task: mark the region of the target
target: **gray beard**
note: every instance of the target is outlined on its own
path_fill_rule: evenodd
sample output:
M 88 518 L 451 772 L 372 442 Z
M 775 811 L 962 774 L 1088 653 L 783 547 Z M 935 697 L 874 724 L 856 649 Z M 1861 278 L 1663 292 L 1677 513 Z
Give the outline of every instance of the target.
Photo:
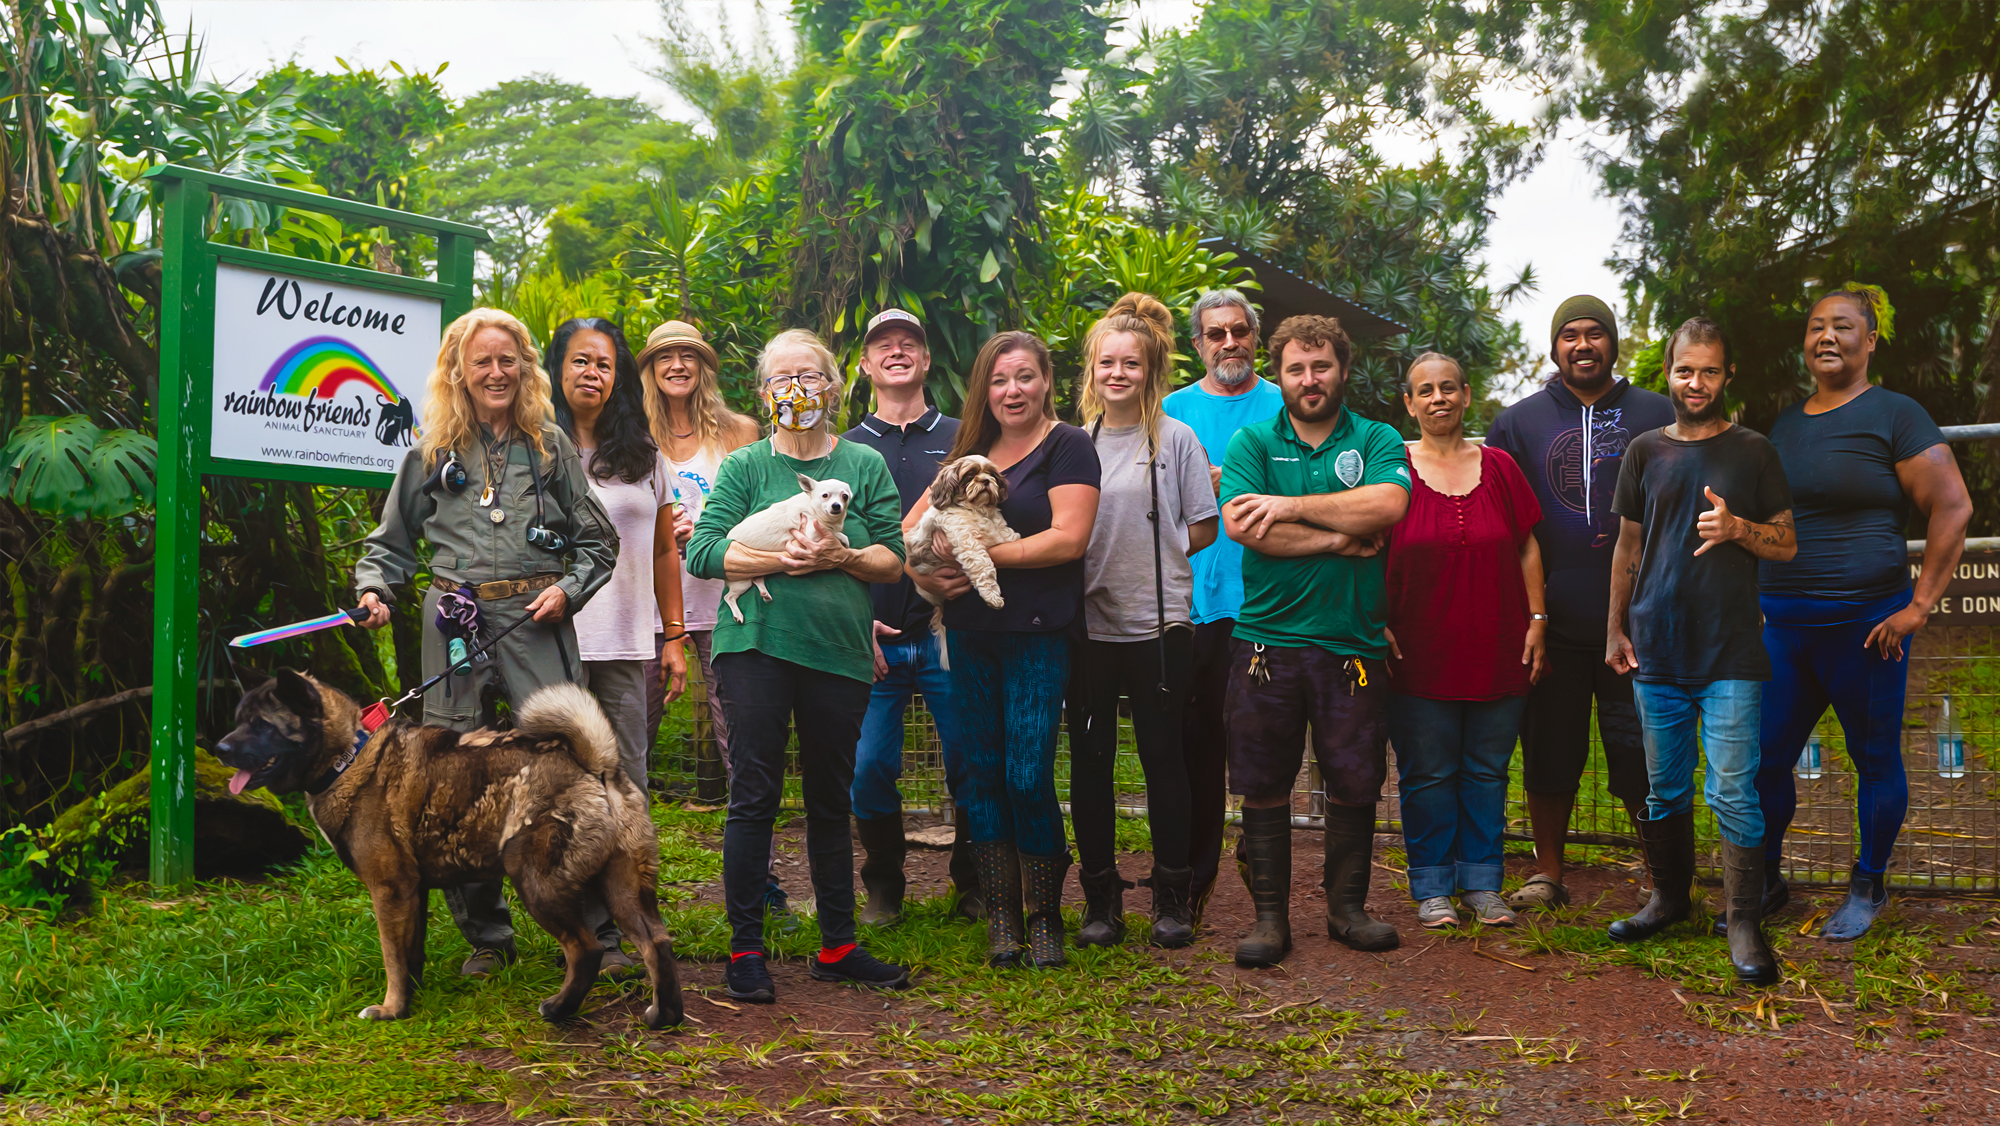
M 1248 359 L 1224 359 L 1211 368 L 1210 374 L 1222 385 L 1233 387 L 1243 384 L 1254 376 L 1254 363 Z

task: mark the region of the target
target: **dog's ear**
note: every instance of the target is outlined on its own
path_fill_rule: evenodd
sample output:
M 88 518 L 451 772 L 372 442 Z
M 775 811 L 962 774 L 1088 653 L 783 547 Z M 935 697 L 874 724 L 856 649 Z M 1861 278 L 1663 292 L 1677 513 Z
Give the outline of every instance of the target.
M 307 677 L 293 670 L 281 668 L 274 673 L 275 691 L 281 703 L 303 720 L 315 720 L 322 717 L 324 710 L 319 690 Z
M 941 466 L 928 491 L 932 509 L 941 509 L 952 506 L 957 501 L 961 479 L 965 471 L 967 459 L 960 459 Z
M 802 473 L 798 473 L 796 476 L 802 490 L 806 495 L 813 495 L 816 491 L 816 483 L 813 479 Z

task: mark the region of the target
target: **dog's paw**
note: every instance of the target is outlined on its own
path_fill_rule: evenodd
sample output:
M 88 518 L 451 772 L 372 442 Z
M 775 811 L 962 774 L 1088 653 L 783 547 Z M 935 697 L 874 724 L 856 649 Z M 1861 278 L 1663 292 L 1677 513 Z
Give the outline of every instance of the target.
M 559 996 L 542 1000 L 538 1005 L 538 1014 L 548 1023 L 561 1023 L 566 1021 L 574 1015 L 576 1007 L 565 1008 L 560 1002 Z
M 676 997 L 670 1006 L 651 1005 L 645 1010 L 644 1023 L 648 1029 L 655 1030 L 681 1026 L 684 1022 L 684 1010 Z
M 357 1018 L 366 1021 L 392 1021 L 402 1018 L 382 1005 L 372 1005 L 362 1009 Z

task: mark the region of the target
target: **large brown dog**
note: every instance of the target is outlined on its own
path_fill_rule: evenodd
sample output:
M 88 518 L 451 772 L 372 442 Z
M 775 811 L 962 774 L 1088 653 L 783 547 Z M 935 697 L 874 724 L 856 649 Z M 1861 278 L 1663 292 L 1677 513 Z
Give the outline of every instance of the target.
M 306 791 L 315 821 L 342 861 L 368 886 L 377 920 L 387 979 L 385 999 L 358 1014 L 364 1019 L 403 1019 L 422 974 L 428 889 L 508 876 L 532 918 L 560 941 L 568 961 L 561 991 L 541 1003 L 540 1014 L 551 1022 L 571 1017 L 581 1005 L 599 971 L 603 949 L 582 915 L 586 902 L 601 899 L 644 960 L 655 996 L 644 1020 L 653 1029 L 681 1023 L 683 1012 L 671 942 L 657 907 L 658 840 L 642 793 L 621 772 L 614 733 L 593 696 L 573 684 L 544 688 L 516 709 L 513 731 L 483 729 L 467 734 L 392 720 L 370 735 L 361 730 L 361 708 L 352 698 L 307 676 L 285 670 L 246 693 L 237 711 L 238 726 L 214 748 L 218 760 L 237 769 L 231 790 L 264 786 L 275 792 Z

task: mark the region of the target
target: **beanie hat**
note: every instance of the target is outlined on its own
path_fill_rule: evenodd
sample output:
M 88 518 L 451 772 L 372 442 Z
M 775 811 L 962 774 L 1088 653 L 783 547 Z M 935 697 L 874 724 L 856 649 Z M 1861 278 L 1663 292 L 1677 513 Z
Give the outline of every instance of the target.
M 1574 321 L 1587 319 L 1598 321 L 1604 328 L 1611 339 L 1611 353 L 1607 361 L 1615 365 L 1618 354 L 1618 329 L 1615 315 L 1607 304 L 1597 297 L 1588 295 L 1577 295 L 1564 300 L 1557 309 L 1551 324 L 1551 349 L 1565 326 Z

